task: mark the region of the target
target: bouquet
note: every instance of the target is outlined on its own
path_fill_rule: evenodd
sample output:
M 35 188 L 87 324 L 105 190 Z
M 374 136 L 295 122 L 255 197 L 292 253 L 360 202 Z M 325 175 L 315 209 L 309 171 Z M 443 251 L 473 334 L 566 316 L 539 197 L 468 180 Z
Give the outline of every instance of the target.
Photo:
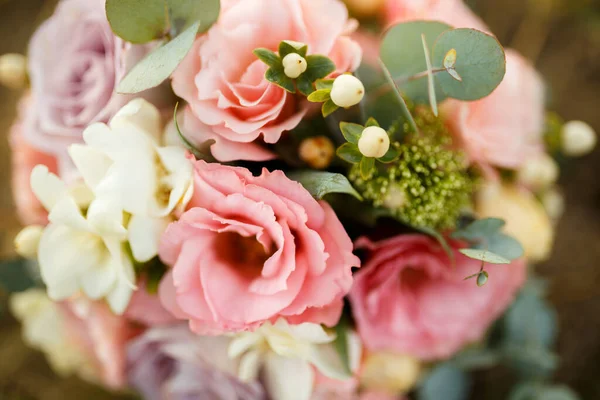
M 546 86 L 532 64 L 514 50 L 503 48 L 488 27 L 460 0 L 415 1 L 267 0 L 62 0 L 31 38 L 27 59 L 14 53 L 0 58 L 0 80 L 11 86 L 26 86 L 10 136 L 13 153 L 13 187 L 18 213 L 25 226 L 15 239 L 16 251 L 27 261 L 19 273 L 30 278 L 10 298 L 12 312 L 22 323 L 26 343 L 44 352 L 57 374 L 78 376 L 117 391 L 134 390 L 147 399 L 262 399 L 285 400 L 332 399 L 467 399 L 472 370 L 504 363 L 521 377 L 511 399 L 577 398 L 573 391 L 549 380 L 557 362 L 552 347 L 556 333 L 555 315 L 544 299 L 544 283 L 536 276 L 532 265 L 548 257 L 564 202 L 556 183 L 559 161 L 592 151 L 597 136 L 583 121 L 566 122 L 545 109 Z

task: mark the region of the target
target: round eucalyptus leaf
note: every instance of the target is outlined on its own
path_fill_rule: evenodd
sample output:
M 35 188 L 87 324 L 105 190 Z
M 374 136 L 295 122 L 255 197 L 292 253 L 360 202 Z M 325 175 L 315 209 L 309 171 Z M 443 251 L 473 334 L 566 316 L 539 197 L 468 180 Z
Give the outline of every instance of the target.
M 186 29 L 191 25 L 199 21 L 200 23 L 198 32 L 202 33 L 206 31 L 217 21 L 220 11 L 220 0 L 167 0 L 171 27 L 171 33 L 174 37 Z
M 428 81 L 426 75 L 419 79 L 403 82 L 402 80 L 414 75 L 427 71 L 427 65 L 424 53 L 422 35 L 423 34 L 427 43 L 433 44 L 442 33 L 452 29 L 450 25 L 435 21 L 413 21 L 394 25 L 385 33 L 380 50 L 380 56 L 395 81 L 399 83 L 399 88 L 403 94 L 418 103 L 429 103 L 428 88 Z M 446 96 L 440 87 L 436 84 L 436 99 L 441 102 Z M 436 63 L 434 58 L 434 68 L 442 67 L 442 63 Z M 433 80 L 437 80 L 437 73 Z
M 506 71 L 506 58 L 503 48 L 494 36 L 473 29 L 461 28 L 447 31 L 441 34 L 435 43 L 433 50 L 433 67 L 441 67 L 448 52 L 454 49 L 457 53 L 454 68 L 462 80 L 457 80 L 446 71 L 436 74 L 437 81 L 446 95 L 460 100 L 471 101 L 480 99 L 488 95 L 501 83 Z
M 167 28 L 167 13 L 164 0 L 106 0 L 106 15 L 112 29 L 115 34 L 125 40 L 134 43 L 146 43 L 157 39 L 163 36 Z

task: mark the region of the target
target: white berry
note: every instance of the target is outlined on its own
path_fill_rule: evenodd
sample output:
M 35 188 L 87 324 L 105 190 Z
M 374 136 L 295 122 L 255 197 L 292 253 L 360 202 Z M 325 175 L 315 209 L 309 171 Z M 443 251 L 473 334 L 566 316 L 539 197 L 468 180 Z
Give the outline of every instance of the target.
M 570 121 L 563 126 L 561 134 L 562 149 L 565 154 L 569 156 L 582 156 L 592 151 L 596 145 L 597 139 L 594 129 L 586 123 L 581 121 Z
M 364 156 L 369 157 L 379 158 L 383 156 L 388 152 L 390 145 L 390 140 L 386 130 L 376 126 L 372 126 L 364 129 L 358 143 L 359 150 Z
M 364 86 L 360 80 L 352 75 L 344 74 L 337 77 L 334 82 L 330 95 L 332 101 L 339 107 L 349 108 L 359 103 L 364 96 L 365 92 Z
M 552 157 L 545 153 L 541 154 L 541 155 L 528 159 L 518 172 L 517 177 L 519 182 L 535 190 L 545 188 L 556 182 L 559 174 L 559 167 Z
M 296 53 L 290 53 L 284 57 L 282 61 L 285 75 L 290 78 L 295 79 L 299 77 L 302 73 L 306 71 L 308 66 L 306 61 L 303 57 Z

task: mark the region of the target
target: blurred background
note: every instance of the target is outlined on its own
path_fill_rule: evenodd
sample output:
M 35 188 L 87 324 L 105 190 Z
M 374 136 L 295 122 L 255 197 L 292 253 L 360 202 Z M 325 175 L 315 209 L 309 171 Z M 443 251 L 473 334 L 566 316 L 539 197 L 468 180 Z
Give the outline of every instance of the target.
M 571 386 L 585 400 L 600 399 L 600 256 L 600 146 L 594 153 L 562 167 L 560 183 L 566 197 L 567 211 L 558 226 L 553 255 L 549 261 L 536 267 L 538 274 L 550 281 L 549 299 L 558 311 L 560 330 L 557 351 L 562 359 L 554 380 Z M 492 29 L 504 46 L 515 48 L 536 64 L 550 87 L 550 109 L 558 112 L 566 120 L 577 119 L 587 121 L 600 133 L 600 0 L 469 0 L 468 2 Z M 55 377 L 41 354 L 26 348 L 21 339 L 19 326 L 6 309 L 6 295 L 0 291 L 0 400 L 55 399 L 126 399 L 132 396 L 110 394 L 72 378 L 63 381 Z M 12 242 L 20 226 L 13 207 L 10 185 L 10 153 L 7 140 L 8 130 L 16 113 L 16 105 L 21 93 L 0 86 L 0 227 L 0 260 L 9 260 L 15 256 Z M 55 0 L 0 0 L 0 54 L 11 52 L 23 53 L 35 28 L 52 10 Z M 477 374 L 472 399 L 505 399 L 515 380 L 508 371 L 498 368 Z

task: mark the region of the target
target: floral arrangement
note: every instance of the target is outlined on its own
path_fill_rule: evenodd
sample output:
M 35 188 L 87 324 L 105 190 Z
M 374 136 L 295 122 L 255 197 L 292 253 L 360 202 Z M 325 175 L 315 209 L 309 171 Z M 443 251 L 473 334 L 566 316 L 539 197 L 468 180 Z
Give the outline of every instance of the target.
M 572 391 L 549 380 L 557 360 L 551 348 L 555 337 L 555 315 L 543 299 L 544 285 L 534 274 L 533 264 L 548 258 L 563 201 L 556 183 L 559 160 L 588 153 L 595 146 L 595 133 L 582 121 L 565 122 L 545 109 L 545 84 L 532 65 L 514 50 L 504 49 L 482 21 L 460 0 L 363 0 L 197 0 L 63 0 L 32 37 L 27 58 L 13 54 L 0 57 L 0 81 L 15 87 L 27 85 L 10 138 L 13 151 L 13 187 L 18 213 L 26 226 L 15 240 L 17 252 L 28 260 L 30 283 L 11 296 L 11 310 L 22 323 L 26 342 L 44 352 L 59 375 L 76 375 L 114 390 L 134 389 L 147 399 L 467 399 L 471 370 L 503 363 L 522 377 L 510 399 L 577 398 Z

